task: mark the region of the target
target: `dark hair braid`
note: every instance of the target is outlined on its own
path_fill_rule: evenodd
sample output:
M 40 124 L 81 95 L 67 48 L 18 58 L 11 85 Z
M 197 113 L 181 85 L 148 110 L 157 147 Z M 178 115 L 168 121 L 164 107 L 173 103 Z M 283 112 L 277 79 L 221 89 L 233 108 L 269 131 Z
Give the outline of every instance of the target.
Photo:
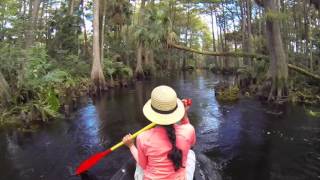
M 166 129 L 166 130 L 168 138 L 170 141 L 172 145 L 172 149 L 171 150 L 168 154 L 168 158 L 173 162 L 175 170 L 176 171 L 180 168 L 182 167 L 182 153 L 181 149 L 177 148 L 176 145 L 176 138 L 175 129 L 173 125 L 167 125 L 163 127 Z

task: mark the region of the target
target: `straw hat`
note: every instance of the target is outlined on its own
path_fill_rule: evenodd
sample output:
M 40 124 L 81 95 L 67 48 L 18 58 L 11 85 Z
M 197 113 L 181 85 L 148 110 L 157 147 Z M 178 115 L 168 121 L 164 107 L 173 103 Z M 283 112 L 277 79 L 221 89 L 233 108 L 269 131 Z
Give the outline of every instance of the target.
M 185 111 L 184 105 L 183 104 L 181 100 L 177 98 L 177 94 L 176 93 L 171 87 L 163 85 L 162 85 L 153 89 L 152 93 L 151 94 L 151 99 L 147 101 L 143 108 L 143 112 L 147 119 L 157 124 L 162 125 L 168 125 L 173 124 L 179 121 L 183 118 Z

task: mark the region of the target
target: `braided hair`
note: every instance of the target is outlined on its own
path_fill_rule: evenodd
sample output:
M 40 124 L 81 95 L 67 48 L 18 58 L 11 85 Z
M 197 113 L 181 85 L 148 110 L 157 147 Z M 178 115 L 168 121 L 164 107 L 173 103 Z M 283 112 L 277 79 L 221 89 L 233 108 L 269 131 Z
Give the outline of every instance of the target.
M 179 168 L 183 167 L 182 166 L 182 153 L 181 149 L 177 148 L 176 145 L 176 138 L 175 129 L 173 125 L 165 125 L 167 126 L 163 126 L 166 130 L 167 135 L 172 145 L 172 149 L 169 151 L 168 156 L 168 157 L 172 162 L 174 166 L 176 172 Z

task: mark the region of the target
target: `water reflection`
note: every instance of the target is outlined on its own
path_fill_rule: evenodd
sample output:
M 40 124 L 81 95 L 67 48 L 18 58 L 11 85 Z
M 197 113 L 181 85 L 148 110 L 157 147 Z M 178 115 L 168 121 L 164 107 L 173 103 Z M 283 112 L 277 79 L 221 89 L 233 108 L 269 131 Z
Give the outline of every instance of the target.
M 81 143 L 86 149 L 90 149 L 98 144 L 99 144 L 100 140 L 99 132 L 100 122 L 100 113 L 96 113 L 101 111 L 95 110 L 97 109 L 95 108 L 100 106 L 95 106 L 90 102 L 89 102 L 87 107 L 83 108 L 84 109 L 79 110 L 79 117 L 76 118 L 82 119 L 81 120 L 78 131 L 79 130 L 82 134 L 83 133 L 79 138 L 81 138 Z

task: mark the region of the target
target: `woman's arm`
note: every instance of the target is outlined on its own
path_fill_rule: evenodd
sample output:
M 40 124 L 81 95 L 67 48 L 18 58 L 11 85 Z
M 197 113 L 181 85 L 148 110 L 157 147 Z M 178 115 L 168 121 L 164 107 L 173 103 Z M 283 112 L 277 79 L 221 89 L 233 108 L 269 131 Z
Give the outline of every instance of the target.
M 143 151 L 142 148 L 140 140 L 138 139 L 139 135 L 137 138 L 137 142 L 136 140 L 137 146 L 137 148 L 134 144 L 132 139 L 131 138 L 131 134 L 127 134 L 123 139 L 124 144 L 130 149 L 131 153 L 138 164 L 144 169 L 145 169 L 147 162 L 147 157 L 145 156 Z
M 139 161 L 137 161 L 140 166 L 144 169 L 146 168 L 147 162 L 147 156 L 145 154 L 144 149 L 139 136 L 138 136 L 136 140 L 137 145 L 138 157 Z
M 183 118 L 181 122 L 181 124 L 189 124 L 190 122 L 188 116 L 188 112 L 190 108 L 190 105 L 188 105 L 185 103 L 184 102 L 185 108 L 185 113 Z M 182 101 L 188 101 L 184 99 L 183 99 Z

